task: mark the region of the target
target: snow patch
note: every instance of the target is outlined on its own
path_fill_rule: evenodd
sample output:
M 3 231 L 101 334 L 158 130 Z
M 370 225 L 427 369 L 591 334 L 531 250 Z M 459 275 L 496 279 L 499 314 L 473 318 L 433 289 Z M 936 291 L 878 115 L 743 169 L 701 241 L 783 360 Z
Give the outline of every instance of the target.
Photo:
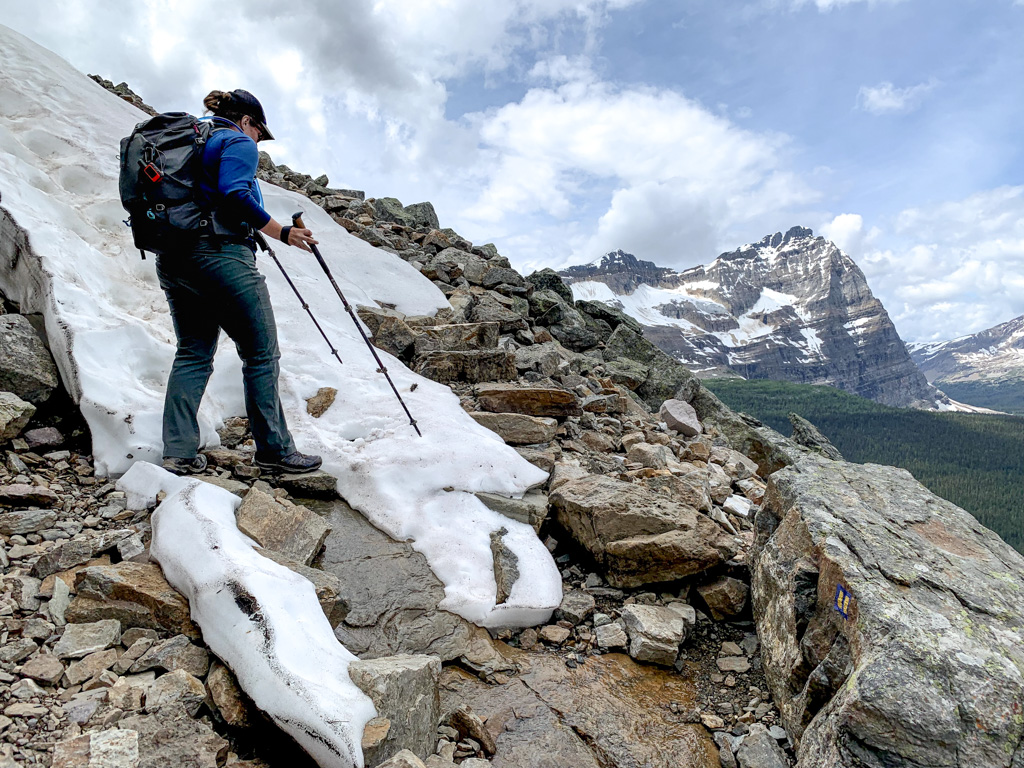
M 160 461 L 163 393 L 176 345 L 166 301 L 156 279 L 153 259 L 141 260 L 132 243 L 118 199 L 116 157 L 120 139 L 146 116 L 29 40 L 0 25 L 0 105 L 0 188 L 3 192 L 1 215 L 29 233 L 31 248 L 0 272 L 0 290 L 28 311 L 42 312 L 61 375 L 89 423 L 98 475 L 119 475 L 140 461 Z M 338 492 L 377 526 L 423 553 L 446 587 L 445 608 L 484 626 L 520 625 L 545 622 L 561 599 L 561 579 L 552 558 L 529 527 L 492 512 L 471 494 L 482 491 L 518 497 L 548 477 L 465 413 L 450 388 L 419 376 L 384 351 L 379 353 L 425 436 L 417 437 L 347 313 L 311 254 L 278 245 L 282 262 L 345 362 L 338 365 L 272 260 L 259 258 L 275 310 L 281 351 L 281 398 L 298 447 L 324 457 L 324 469 L 338 478 Z M 267 209 L 280 221 L 301 209 L 343 291 L 354 306 L 389 302 L 406 314 L 432 314 L 448 303 L 437 287 L 396 256 L 352 237 L 306 197 L 262 184 Z M 231 343 L 222 344 L 199 415 L 202 444 L 215 447 L 223 420 L 244 413 L 241 364 Z M 506 603 L 497 607 L 489 534 L 503 527 L 510 530 L 504 541 L 519 559 L 520 578 Z M 306 400 L 326 386 L 338 391 L 334 404 L 318 419 L 306 413 Z
M 118 482 L 117 487 L 127 493 L 131 509 L 143 508 L 155 498 L 155 490 L 168 494 L 152 516 L 153 535 L 151 553 L 171 585 L 188 599 L 193 620 L 202 628 L 204 642 L 234 673 L 253 701 L 325 768 L 352 768 L 363 765 L 361 746 L 363 727 L 376 713 L 372 701 L 349 680 L 348 664 L 357 659 L 338 642 L 318 602 L 313 583 L 258 553 L 255 543 L 236 528 L 235 512 L 241 500 L 229 492 L 205 482 L 177 477 L 154 465 L 138 462 Z

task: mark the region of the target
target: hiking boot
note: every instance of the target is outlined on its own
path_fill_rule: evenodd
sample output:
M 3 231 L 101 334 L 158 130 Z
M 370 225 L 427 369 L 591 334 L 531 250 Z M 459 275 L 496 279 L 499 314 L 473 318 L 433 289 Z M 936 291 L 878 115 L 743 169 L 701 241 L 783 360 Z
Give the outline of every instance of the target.
M 296 451 L 275 459 L 263 459 L 258 456 L 254 458 L 254 464 L 263 470 L 274 473 L 301 474 L 312 472 L 320 468 L 322 463 L 321 456 L 309 455 Z
M 203 472 L 207 467 L 207 460 L 206 456 L 202 454 L 197 454 L 193 459 L 174 457 L 165 457 L 162 464 L 162 468 L 178 476 L 189 474 L 195 474 Z

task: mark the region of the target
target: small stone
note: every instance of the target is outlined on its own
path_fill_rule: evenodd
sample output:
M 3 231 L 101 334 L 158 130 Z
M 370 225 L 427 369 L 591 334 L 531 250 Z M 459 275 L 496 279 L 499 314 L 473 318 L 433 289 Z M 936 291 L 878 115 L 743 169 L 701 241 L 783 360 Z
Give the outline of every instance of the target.
M 596 603 L 594 597 L 585 591 L 577 590 L 568 593 L 564 596 L 560 606 L 555 613 L 556 618 L 568 621 L 574 626 L 584 621 L 594 610 Z
M 0 647 L 0 662 L 7 663 L 16 663 L 27 658 L 36 652 L 38 648 L 37 644 L 33 640 L 25 638 L 20 638 Z
M 20 718 L 43 717 L 49 714 L 49 710 L 47 707 L 31 703 L 16 703 L 8 706 L 4 709 L 3 714 L 8 717 L 15 718 Z
M 624 628 L 617 622 L 604 624 L 596 627 L 595 632 L 596 641 L 599 647 L 606 650 L 626 648 L 629 639 Z
M 539 633 L 540 638 L 546 642 L 556 645 L 560 645 L 568 639 L 571 633 L 569 629 L 555 625 L 549 625 L 542 628 Z
M 458 730 L 461 736 L 475 740 L 487 754 L 494 755 L 497 750 L 496 742 L 480 717 L 473 712 L 467 705 L 463 705 L 451 713 L 447 722 L 453 727 Z
M 720 654 L 724 656 L 739 656 L 744 655 L 742 648 L 734 642 L 723 642 L 721 647 Z
M 121 768 L 136 768 L 139 764 L 139 745 L 138 734 L 135 730 L 114 729 L 96 731 L 78 736 L 77 738 L 61 741 L 54 745 L 52 768 Z
M 750 664 L 748 659 L 743 655 L 738 657 L 720 657 L 716 662 L 719 669 L 723 672 L 727 672 L 744 673 L 750 671 Z
M 123 632 L 121 640 L 122 645 L 127 648 L 133 647 L 135 643 L 142 639 L 147 638 L 155 642 L 158 638 L 157 630 L 137 627 L 131 627 Z
M 701 713 L 700 718 L 703 725 L 710 730 L 717 730 L 725 728 L 725 723 L 723 719 L 716 715 L 708 713 Z
M 717 621 L 734 617 L 742 613 L 747 604 L 750 589 L 748 585 L 741 581 L 728 577 L 723 577 L 712 583 L 697 587 L 697 591 L 707 604 L 712 613 L 712 617 Z
M 331 530 L 320 517 L 303 506 L 281 504 L 272 497 L 256 489 L 248 491 L 236 513 L 236 519 L 239 529 L 263 547 L 277 552 L 308 566 L 322 547 Z
M 215 661 L 206 680 L 206 688 L 214 705 L 226 724 L 233 727 L 243 728 L 248 726 L 251 720 L 250 705 L 249 700 L 241 690 L 233 673 L 222 663 Z
M 120 622 L 115 620 L 105 620 L 96 622 L 83 624 L 68 624 L 65 628 L 63 635 L 54 648 L 54 653 L 60 658 L 80 658 L 94 652 L 104 650 L 120 642 Z
M 36 509 L 7 512 L 0 514 L 0 534 L 9 535 L 35 533 L 48 528 L 52 528 L 58 519 L 55 511 L 47 509 Z

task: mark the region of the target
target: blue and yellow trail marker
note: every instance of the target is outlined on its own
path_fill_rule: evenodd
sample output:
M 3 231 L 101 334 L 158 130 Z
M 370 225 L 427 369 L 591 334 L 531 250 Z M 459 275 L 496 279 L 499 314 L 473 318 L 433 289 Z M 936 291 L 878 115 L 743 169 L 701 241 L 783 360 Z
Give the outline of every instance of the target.
M 849 619 L 849 611 L 852 600 L 852 597 L 848 590 L 841 584 L 837 584 L 834 605 L 835 609 L 841 614 L 844 619 Z

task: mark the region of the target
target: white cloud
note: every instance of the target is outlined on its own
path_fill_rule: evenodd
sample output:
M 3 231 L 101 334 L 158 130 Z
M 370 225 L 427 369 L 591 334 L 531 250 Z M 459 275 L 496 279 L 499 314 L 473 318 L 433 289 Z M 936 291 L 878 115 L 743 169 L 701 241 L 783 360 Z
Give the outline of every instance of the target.
M 862 86 L 858 92 L 857 104 L 859 108 L 872 114 L 901 113 L 910 112 L 920 106 L 926 94 L 933 90 L 938 84 L 934 79 L 924 83 L 904 88 L 897 88 L 890 81 L 883 82 L 876 86 Z
M 871 250 L 858 260 L 874 291 L 884 303 L 905 340 L 922 341 L 942 340 L 977 332 L 1024 314 L 1024 186 L 1003 187 L 927 208 L 908 209 L 899 214 L 881 239 L 890 244 L 884 249 Z
M 712 258 L 725 233 L 737 224 L 763 217 L 777 218 L 780 212 L 814 199 L 816 195 L 783 167 L 787 137 L 744 130 L 675 91 L 645 87 L 621 88 L 599 80 L 578 61 L 557 60 L 534 68 L 534 73 L 559 82 L 556 86 L 532 88 L 521 100 L 477 117 L 482 141 L 491 163 L 481 195 L 464 214 L 472 221 L 498 223 L 509 217 L 546 213 L 568 221 L 581 213 L 582 198 L 607 200 L 594 232 L 581 234 L 572 244 L 573 260 L 591 259 L 608 249 L 623 248 L 668 265 Z
M 761 0 L 760 9 L 774 10 L 782 8 L 788 8 L 792 10 L 798 9 L 808 5 L 812 5 L 822 12 L 828 12 L 834 9 L 859 3 L 865 3 L 870 6 L 883 5 L 892 5 L 904 2 L 907 0 Z M 1024 0 L 1015 0 L 1019 3 Z

